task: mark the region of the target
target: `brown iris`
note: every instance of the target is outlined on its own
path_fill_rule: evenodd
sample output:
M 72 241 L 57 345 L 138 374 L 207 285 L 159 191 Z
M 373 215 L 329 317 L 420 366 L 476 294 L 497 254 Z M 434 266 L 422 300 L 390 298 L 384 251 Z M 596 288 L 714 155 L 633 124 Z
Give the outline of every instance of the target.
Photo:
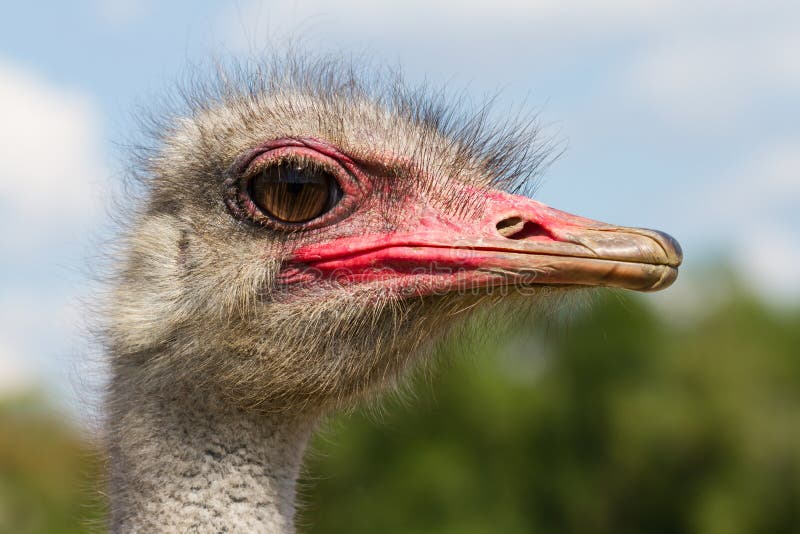
M 295 223 L 307 222 L 320 216 L 333 207 L 339 199 L 341 192 L 337 180 L 323 168 L 316 165 L 297 162 L 285 161 L 270 166 L 260 171 L 249 180 L 248 188 L 251 199 L 264 213 L 282 222 Z

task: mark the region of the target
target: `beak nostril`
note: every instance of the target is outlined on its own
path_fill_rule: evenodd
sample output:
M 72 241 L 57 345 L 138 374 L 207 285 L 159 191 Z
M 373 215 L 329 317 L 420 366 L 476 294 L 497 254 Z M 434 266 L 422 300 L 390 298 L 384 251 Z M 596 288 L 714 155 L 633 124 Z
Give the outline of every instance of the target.
M 514 216 L 501 220 L 495 225 L 499 234 L 505 237 L 510 237 L 522 230 L 525 223 L 521 217 Z
M 518 240 L 532 237 L 541 236 L 552 238 L 552 234 L 539 224 L 532 221 L 527 221 L 518 216 L 514 216 L 502 220 L 496 224 L 496 229 L 500 235 L 509 239 Z

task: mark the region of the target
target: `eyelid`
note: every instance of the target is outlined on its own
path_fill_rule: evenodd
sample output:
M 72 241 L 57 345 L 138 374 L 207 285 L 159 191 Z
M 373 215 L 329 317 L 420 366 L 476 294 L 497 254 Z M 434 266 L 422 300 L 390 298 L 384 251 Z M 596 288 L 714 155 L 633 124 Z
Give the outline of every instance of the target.
M 278 230 L 308 230 L 335 224 L 350 215 L 358 206 L 367 192 L 368 183 L 358 167 L 352 160 L 333 147 L 323 142 L 314 140 L 290 140 L 271 142 L 246 154 L 234 167 L 229 178 L 225 180 L 226 192 L 225 202 L 229 209 L 236 217 L 249 220 L 263 226 Z M 341 192 L 341 197 L 330 210 L 316 218 L 302 223 L 292 223 L 277 221 L 263 213 L 253 202 L 248 192 L 248 183 L 261 169 L 279 162 L 293 159 L 307 160 L 312 164 L 322 167 L 334 177 Z

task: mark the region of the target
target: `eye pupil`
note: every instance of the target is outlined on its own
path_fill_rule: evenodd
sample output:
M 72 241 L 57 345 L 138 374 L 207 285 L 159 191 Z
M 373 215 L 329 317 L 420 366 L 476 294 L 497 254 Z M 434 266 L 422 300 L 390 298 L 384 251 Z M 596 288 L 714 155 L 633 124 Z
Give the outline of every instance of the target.
M 341 195 L 337 180 L 328 172 L 322 169 L 283 162 L 262 170 L 249 181 L 249 191 L 252 201 L 266 214 L 282 222 L 301 223 L 317 218 L 333 207 Z

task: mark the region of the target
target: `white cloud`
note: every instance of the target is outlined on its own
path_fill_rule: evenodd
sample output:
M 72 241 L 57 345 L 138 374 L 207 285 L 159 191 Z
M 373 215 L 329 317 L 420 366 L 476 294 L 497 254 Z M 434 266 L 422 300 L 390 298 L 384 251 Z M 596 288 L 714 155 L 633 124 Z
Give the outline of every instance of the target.
M 102 21 L 117 28 L 125 26 L 141 19 L 150 7 L 150 2 L 147 0 L 96 0 L 96 9 Z
M 81 94 L 52 86 L 32 73 L 7 63 L 0 62 L 0 187 L 0 225 L 6 229 L 0 238 L 0 253 L 7 257 L 34 248 L 45 248 L 50 240 L 56 240 L 73 230 L 85 227 L 100 211 L 100 198 L 106 173 L 99 156 L 99 131 L 96 114 L 89 100 Z
M 674 36 L 664 36 L 662 43 L 656 46 L 631 67 L 630 74 L 633 91 L 649 103 L 661 116 L 679 120 L 681 124 L 696 124 L 706 120 L 724 121 L 749 111 L 754 100 L 789 94 L 800 90 L 800 34 L 796 28 L 781 28 L 780 20 L 775 20 L 776 24 L 764 27 L 742 29 L 738 27 L 722 29 L 698 28 L 694 31 Z
M 786 0 L 755 2 L 744 0 L 670 0 L 593 2 L 588 0 L 498 0 L 490 3 L 476 0 L 377 2 L 364 0 L 273 2 L 253 0 L 226 11 L 221 22 L 225 42 L 236 50 L 250 52 L 294 39 L 311 48 L 387 53 L 391 57 L 410 54 L 423 63 L 444 64 L 450 70 L 473 72 L 477 65 L 487 75 L 508 72 L 496 85 L 501 86 L 514 76 L 514 70 L 588 57 L 607 47 L 610 55 L 623 55 L 619 73 L 610 73 L 612 85 L 649 106 L 653 113 L 684 126 L 702 124 L 702 120 L 723 123 L 745 110 L 754 98 L 796 93 L 800 88 L 800 2 Z
M 641 2 L 634 0 L 613 0 L 605 2 L 574 0 L 499 0 L 492 2 L 473 0 L 433 2 L 426 0 L 376 2 L 367 0 L 314 0 L 290 2 L 273 2 L 262 0 L 251 0 L 230 6 L 217 23 L 226 46 L 238 52 L 251 53 L 297 41 L 311 49 L 375 54 L 383 52 L 391 59 L 412 54 L 418 61 L 473 71 L 478 64 L 483 71 L 490 69 L 505 70 L 520 66 L 509 63 L 514 51 L 530 59 L 549 60 L 554 52 L 577 48 L 605 40 L 613 40 L 632 31 L 640 33 L 676 12 L 675 2 L 664 0 Z
M 748 282 L 778 300 L 796 300 L 800 294 L 800 192 L 800 139 L 787 139 L 768 147 L 753 155 L 750 162 L 736 175 L 723 177 L 696 195 L 704 201 L 688 218 L 696 224 L 702 226 L 716 239 L 727 244 L 730 255 Z
M 703 134 L 748 130 L 743 121 L 781 119 L 774 103 L 782 98 L 791 106 L 800 91 L 800 2 L 789 0 L 754 2 L 747 0 L 612 0 L 604 3 L 587 0 L 497 0 L 489 3 L 477 0 L 414 0 L 377 2 L 366 0 L 300 0 L 289 2 L 247 0 L 223 10 L 216 26 L 226 47 L 237 53 L 257 53 L 294 42 L 307 49 L 364 55 L 377 61 L 401 62 L 414 79 L 421 77 L 435 82 L 466 82 L 476 94 L 506 88 L 537 91 L 531 95 L 533 105 L 565 96 L 569 102 L 584 106 L 582 118 L 608 108 L 609 104 L 634 110 L 657 126 L 677 127 L 682 133 Z M 592 127 L 591 120 L 581 122 L 581 129 Z
M 2 271 L 0 275 L 0 377 L 0 391 L 29 384 L 48 374 L 57 380 L 62 374 L 62 353 L 74 331 L 62 321 L 62 311 L 77 290 L 70 285 L 81 283 L 75 273 L 81 269 L 76 258 L 87 243 L 87 234 L 103 210 L 102 195 L 106 181 L 106 170 L 100 157 L 101 141 L 97 115 L 90 100 L 78 92 L 61 88 L 22 68 L 0 60 L 0 210 L 0 252 Z
M 758 155 L 739 180 L 734 183 L 730 197 L 728 219 L 732 228 L 742 228 L 742 242 L 736 252 L 735 258 L 747 276 L 748 280 L 778 299 L 797 299 L 800 294 L 800 212 L 800 138 L 781 143 Z
M 323 0 L 278 3 L 259 0 L 252 0 L 244 4 L 238 4 L 225 13 L 223 24 L 232 43 L 245 46 L 266 44 L 263 39 L 296 38 L 303 29 L 312 29 L 330 34 L 360 38 L 378 34 L 389 39 L 400 36 L 413 43 L 415 30 L 424 27 L 436 27 L 443 38 L 474 36 L 475 27 L 496 29 L 503 26 L 529 25 L 529 37 L 535 38 L 542 32 L 549 34 L 551 29 L 580 29 L 594 33 L 610 33 L 623 26 L 632 27 L 655 21 L 675 11 L 675 2 L 664 0 L 645 2 L 633 0 L 616 0 L 599 3 L 576 0 L 542 0 L 535 2 L 524 0 L 500 0 L 490 3 L 479 0 L 447 1 L 409 0 L 398 2 L 375 2 L 367 0 L 345 0 L 334 2 Z M 561 36 L 570 39 L 583 39 L 583 34 Z
M 800 240 L 797 234 L 782 225 L 761 224 L 754 227 L 752 231 L 743 233 L 741 245 L 736 249 L 734 259 L 746 281 L 776 300 L 796 305 L 800 292 Z
M 42 386 L 47 374 L 51 375 L 60 373 L 56 360 L 57 356 L 52 349 L 53 344 L 65 346 L 64 342 L 69 335 L 69 330 L 61 319 L 63 306 L 62 300 L 36 288 L 36 279 L 31 279 L 28 287 L 9 287 L 4 284 L 0 286 L 2 291 L 0 301 L 0 396 L 17 393 L 36 386 Z
M 85 296 L 90 292 L 88 286 L 70 287 L 68 291 L 53 295 L 38 286 L 36 277 L 32 277 L 27 283 L 10 287 L 6 280 L 0 283 L 0 398 L 35 388 L 49 395 L 53 401 L 77 414 L 88 413 L 96 402 L 105 380 L 105 368 L 88 335 L 86 311 L 80 304 L 78 294 Z
M 741 174 L 731 185 L 725 195 L 735 203 L 746 204 L 762 212 L 774 212 L 783 206 L 785 213 L 794 212 L 800 204 L 800 138 L 783 140 L 772 145 L 755 154 L 752 160 L 745 168 Z
M 0 396 L 8 396 L 27 391 L 34 385 L 33 373 L 22 363 L 23 359 L 17 348 L 8 343 L 4 339 L 0 339 Z

